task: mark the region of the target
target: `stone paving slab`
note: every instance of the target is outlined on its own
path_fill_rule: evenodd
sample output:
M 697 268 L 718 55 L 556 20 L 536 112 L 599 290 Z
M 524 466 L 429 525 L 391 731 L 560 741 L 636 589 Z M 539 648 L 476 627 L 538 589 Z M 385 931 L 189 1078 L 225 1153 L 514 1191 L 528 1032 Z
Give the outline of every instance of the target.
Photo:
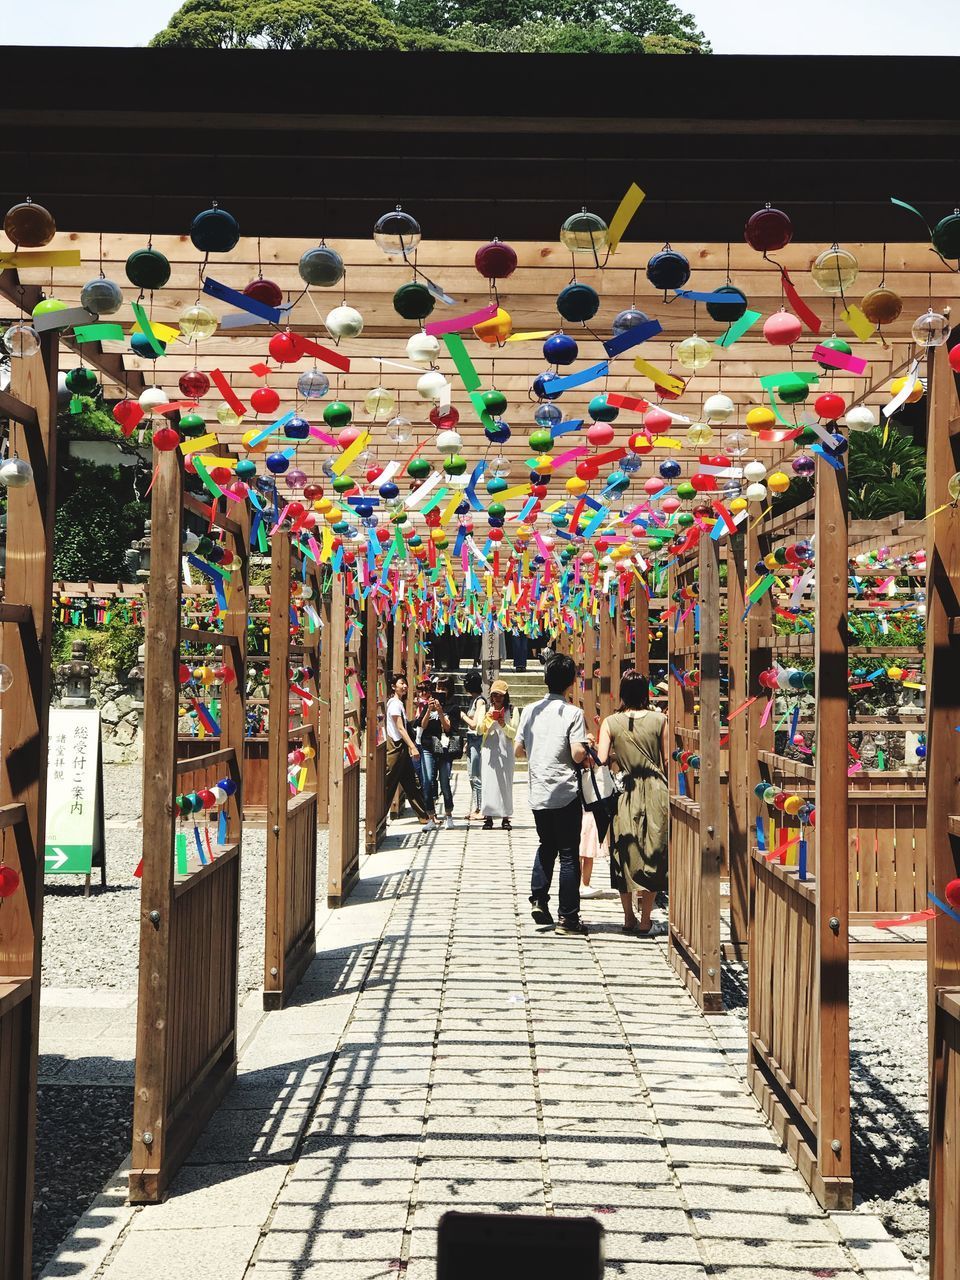
M 704 1020 L 669 967 L 664 945 L 622 935 L 617 899 L 593 898 L 583 904 L 589 937 L 561 938 L 530 920 L 525 896 L 536 839 L 518 788 L 514 833 L 496 833 L 481 849 L 467 827 L 397 840 L 364 864 L 362 882 L 345 908 L 325 916 L 317 956 L 288 1009 L 268 1014 L 246 1001 L 239 1078 L 160 1206 L 115 1213 L 115 1245 L 98 1253 L 82 1280 L 212 1275 L 229 1280 L 435 1280 L 436 1225 L 447 1210 L 596 1216 L 605 1229 L 608 1280 L 794 1280 L 815 1275 L 864 1280 L 878 1270 L 900 1280 L 898 1250 L 866 1215 L 826 1215 L 819 1209 L 751 1098 L 737 1069 L 742 1042 L 723 1017 Z M 86 1026 L 90 1053 L 109 1070 L 121 1070 L 133 1006 L 118 1000 L 98 1007 Z M 51 996 L 47 1035 L 68 1037 L 76 1002 L 68 989 Z M 853 1228 L 860 1231 L 853 1251 L 843 1241 Z M 836 1218 L 859 1219 L 841 1234 Z

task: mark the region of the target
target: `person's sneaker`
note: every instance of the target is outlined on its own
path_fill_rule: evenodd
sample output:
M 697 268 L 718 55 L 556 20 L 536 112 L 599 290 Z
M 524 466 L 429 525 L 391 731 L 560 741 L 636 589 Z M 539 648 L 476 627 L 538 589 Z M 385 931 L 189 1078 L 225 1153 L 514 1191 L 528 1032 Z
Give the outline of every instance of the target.
M 547 903 L 543 902 L 533 901 L 531 904 L 531 914 L 534 921 L 540 925 L 552 925 L 554 921 Z
M 454 829 L 455 825 L 453 816 L 449 814 L 445 816 L 444 825 L 446 829 Z
M 588 932 L 587 928 L 580 918 L 561 918 L 556 926 L 556 933 L 565 935 L 578 936 L 586 936 Z
M 589 898 L 594 898 L 602 896 L 604 891 L 601 887 L 595 886 L 581 886 L 579 893 L 580 899 Z

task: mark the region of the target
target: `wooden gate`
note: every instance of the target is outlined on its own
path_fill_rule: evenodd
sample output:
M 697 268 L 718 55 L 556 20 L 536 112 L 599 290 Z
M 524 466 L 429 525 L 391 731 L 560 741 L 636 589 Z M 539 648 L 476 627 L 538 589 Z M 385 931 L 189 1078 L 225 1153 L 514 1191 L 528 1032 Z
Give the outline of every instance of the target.
M 31 463 L 33 483 L 7 489 L 6 575 L 4 600 L 0 607 L 4 661 L 13 678 L 3 696 L 0 785 L 0 869 L 7 868 L 5 886 L 20 878 L 9 894 L 0 900 L 0 1274 L 13 1280 L 26 1280 L 31 1274 L 36 1118 L 37 1060 L 40 996 L 52 598 L 52 562 L 56 465 L 57 335 L 43 335 L 39 354 L 11 360 L 11 392 L 0 392 L 0 415 L 10 420 L 9 453 Z
M 235 1077 L 237 1052 L 238 936 L 242 818 L 242 757 L 245 720 L 246 644 L 249 516 L 243 503 L 234 519 L 184 493 L 182 459 L 179 452 L 157 453 L 151 508 L 153 533 L 146 642 L 142 869 L 139 986 L 132 1157 L 128 1192 L 133 1203 L 157 1202 Z M 223 589 L 229 593 L 220 630 L 181 626 L 181 562 L 185 508 L 202 518 L 209 537 L 218 532 L 233 554 L 235 567 Z M 177 734 L 181 661 L 203 663 L 220 646 L 225 673 L 220 686 L 220 749 L 187 759 L 177 759 Z M 192 826 L 196 852 L 185 846 L 174 797 L 214 786 L 221 777 L 231 779 L 236 789 L 223 806 L 214 839 L 209 842 L 210 826 Z M 181 649 L 192 649 L 199 655 L 189 660 Z
M 816 692 L 815 765 L 795 761 L 761 746 L 772 708 L 751 721 L 748 759 L 759 761 L 750 783 L 766 783 L 779 793 L 802 796 L 816 804 L 815 828 L 771 805 L 757 810 L 751 858 L 751 913 L 749 935 L 748 1077 L 753 1091 L 820 1203 L 828 1208 L 851 1207 L 848 979 L 849 872 L 847 865 L 847 526 L 846 473 L 823 463 L 818 469 L 815 506 L 815 637 L 775 636 L 767 607 L 751 624 L 750 678 L 758 677 L 761 652 L 769 666 L 771 656 L 789 667 L 800 653 L 812 656 Z M 747 537 L 747 571 L 756 556 L 808 532 L 808 509 L 803 508 L 767 522 L 762 547 Z
M 320 641 L 319 614 L 314 625 L 297 589 L 302 582 L 319 601 L 320 579 L 315 563 L 291 546 L 291 535 L 281 529 L 271 538 L 271 576 L 268 791 L 265 934 L 263 1008 L 276 1010 L 285 1004 L 315 954 L 318 760 L 321 737 L 326 728 L 320 700 Z M 301 666 L 297 671 L 290 666 L 295 658 Z M 296 614 L 297 624 L 291 623 L 291 610 Z
M 726 829 L 722 807 L 720 751 L 720 586 L 717 542 L 701 536 L 696 556 L 683 557 L 670 571 L 671 616 L 667 620 L 670 673 L 668 703 L 669 737 L 673 745 L 669 766 L 670 820 L 669 958 L 675 969 L 704 1012 L 722 1012 L 720 961 L 720 873 Z M 699 719 L 694 712 L 694 703 L 699 700 Z

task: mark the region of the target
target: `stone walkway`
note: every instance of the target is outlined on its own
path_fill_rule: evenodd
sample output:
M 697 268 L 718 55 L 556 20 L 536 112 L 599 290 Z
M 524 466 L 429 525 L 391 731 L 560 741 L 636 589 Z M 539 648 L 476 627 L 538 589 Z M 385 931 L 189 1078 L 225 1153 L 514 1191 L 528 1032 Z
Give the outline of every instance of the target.
M 606 1230 L 606 1276 L 634 1280 L 780 1280 L 912 1275 L 873 1217 L 822 1214 L 768 1128 L 739 1077 L 744 1037 L 733 1018 L 703 1019 L 666 964 L 663 944 L 622 935 L 618 900 L 594 899 L 583 905 L 589 938 L 563 938 L 535 925 L 527 912 L 527 884 L 536 838 L 519 785 L 513 836 L 461 827 L 419 838 L 412 822 L 394 823 L 385 850 L 365 863 L 363 880 L 346 908 L 329 916 L 320 934 L 320 951 L 292 1007 L 248 1020 L 238 1082 L 181 1172 L 166 1204 L 134 1210 L 124 1205 L 122 1179 L 96 1203 L 45 1271 L 44 1276 L 117 1280 L 211 1276 L 231 1280 L 433 1280 L 437 1219 L 447 1208 L 598 1217 Z

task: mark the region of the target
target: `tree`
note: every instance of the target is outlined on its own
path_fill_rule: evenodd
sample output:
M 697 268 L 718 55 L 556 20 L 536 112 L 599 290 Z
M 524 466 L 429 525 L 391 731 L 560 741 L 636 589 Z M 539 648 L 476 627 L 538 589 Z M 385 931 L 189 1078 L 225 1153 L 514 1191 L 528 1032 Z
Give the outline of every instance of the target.
M 597 54 L 656 53 L 693 53 L 701 51 L 690 42 L 681 41 L 672 36 L 655 36 L 642 37 L 609 28 L 604 22 L 577 23 L 552 20 L 526 21 L 515 27 L 498 27 L 488 23 L 465 23 L 453 28 L 452 37 L 479 51 L 515 53 L 593 53 Z
M 186 47 L 212 49 L 260 48 L 280 50 L 299 49 L 371 51 L 461 47 L 454 42 L 423 32 L 404 31 L 367 0 L 187 0 L 151 42 L 153 47 Z
M 557 0 L 547 9 L 512 0 L 378 0 L 386 16 L 403 27 L 449 34 L 473 43 L 476 48 L 524 52 L 603 52 L 710 53 L 710 44 L 698 28 L 694 17 L 667 0 Z
M 419 50 L 575 53 L 710 53 L 709 45 L 692 16 L 666 0 L 558 0 L 550 10 L 526 7 L 514 0 L 390 0 L 266 0 L 187 0 L 150 43 L 156 47 L 304 49 L 339 50 Z

